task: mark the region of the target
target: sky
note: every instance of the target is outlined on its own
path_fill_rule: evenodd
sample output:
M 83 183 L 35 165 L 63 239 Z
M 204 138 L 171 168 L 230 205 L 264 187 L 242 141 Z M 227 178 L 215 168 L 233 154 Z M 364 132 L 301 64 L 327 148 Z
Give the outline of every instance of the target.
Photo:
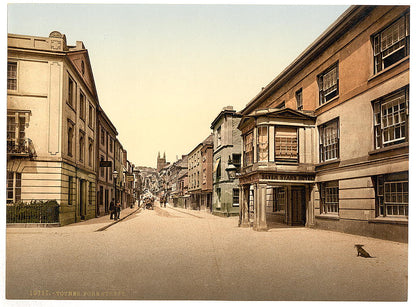
M 128 153 L 128 160 L 136 165 L 156 167 L 157 152 L 166 153 L 167 162 L 176 162 L 176 156 L 187 154 L 211 133 L 210 126 L 223 107 L 231 105 L 237 111 L 241 111 L 251 99 L 286 67 L 347 9 L 348 5 L 331 6 L 325 5 L 246 5 L 224 4 L 217 5 L 197 4 L 184 5 L 174 4 L 51 4 L 10 3 L 7 12 L 7 33 L 48 37 L 50 32 L 56 30 L 66 35 L 68 45 L 75 45 L 76 41 L 82 41 L 88 50 L 95 80 L 100 104 L 119 132 L 118 138 Z

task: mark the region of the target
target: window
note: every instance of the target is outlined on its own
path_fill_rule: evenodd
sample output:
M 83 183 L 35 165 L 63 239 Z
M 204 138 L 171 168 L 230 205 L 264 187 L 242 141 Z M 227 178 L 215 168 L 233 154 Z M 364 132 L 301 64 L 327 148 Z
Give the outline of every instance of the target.
M 6 190 L 7 198 L 6 202 L 9 204 L 14 203 L 21 201 L 21 173 L 8 171 L 7 174 L 7 183 Z
M 71 77 L 69 75 L 68 78 L 68 101 L 67 99 L 68 104 L 72 107 L 74 107 L 74 100 L 75 94 L 74 96 L 75 90 L 75 84 Z
M 89 139 L 88 152 L 88 165 L 91 166 L 92 166 L 93 158 L 93 141 L 90 137 Z
M 273 188 L 273 212 L 278 212 L 283 213 L 285 212 L 286 202 L 286 195 L 285 188 L 281 187 L 277 188 Z
M 297 110 L 303 110 L 303 98 L 302 89 L 299 90 L 295 93 L 297 105 Z
M 80 93 L 80 118 L 83 120 L 85 120 L 85 96 L 81 91 Z
M 221 125 L 217 130 L 217 148 L 221 146 Z
M 239 205 L 239 189 L 237 188 L 238 189 L 233 189 L 233 207 L 238 207 Z
M 410 37 L 409 18 L 409 14 L 406 14 L 385 29 L 373 36 L 374 60 L 374 73 L 377 73 L 385 69 L 409 55 Z
M 85 145 L 85 136 L 84 132 L 80 131 L 79 142 L 79 161 L 84 161 Z
M 320 141 L 320 145 L 319 149 L 320 153 L 320 161 L 323 162 L 333 160 L 339 158 L 339 134 L 338 119 L 337 119 L 322 125 L 319 127 Z
M 104 145 L 105 145 L 105 135 L 104 128 L 101 128 L 101 136 L 100 134 L 101 144 Z
M 110 139 L 109 146 L 109 150 L 112 154 L 113 150 L 113 141 L 111 137 L 108 139 Z
M 258 127 L 257 140 L 257 161 L 260 162 L 268 161 L 268 129 L 267 125 L 262 127 Z
M 73 196 L 72 190 L 72 186 L 73 178 L 74 177 L 70 176 L 68 178 L 68 205 L 72 205 L 73 203 L 73 199 L 72 194 Z
M 29 121 L 29 116 L 30 112 L 29 111 L 25 112 L 11 112 L 7 114 L 7 153 L 16 153 L 18 154 L 23 153 L 27 153 L 28 151 L 26 139 L 25 130 Z
M 327 182 L 321 183 L 321 196 L 321 214 L 338 214 L 339 210 L 339 185 L 338 181 L 330 181 L 332 182 Z
M 89 111 L 88 116 L 89 120 L 88 123 L 91 128 L 93 128 L 94 110 L 93 112 L 94 109 L 92 105 L 90 103 L 89 105 Z
M 333 66 L 318 76 L 319 94 L 319 105 L 322 105 L 339 95 L 338 64 L 338 63 Z
M 221 177 L 221 158 L 218 158 L 216 161 L 215 165 L 214 172 L 216 174 L 216 178 L 218 181 Z
M 102 166 L 100 166 L 100 176 L 103 177 L 105 176 L 105 173 L 104 172 L 106 168 Z M 100 157 L 100 161 L 104 161 L 104 156 L 101 155 Z
M 232 154 L 232 163 L 236 168 L 237 170 L 236 171 L 237 173 L 241 173 L 241 154 Z
M 244 153 L 243 151 L 244 157 L 244 166 L 247 166 L 253 164 L 254 160 L 253 145 L 253 132 L 249 132 L 251 133 L 246 134 L 243 139 L 244 139 Z
M 7 76 L 7 89 L 10 90 L 17 90 L 17 62 L 8 62 L 8 64 L 7 69 L 8 67 Z
M 298 158 L 298 151 L 297 132 L 297 128 L 289 127 L 275 127 L 275 162 L 282 161 L 297 162 Z
M 207 182 L 207 180 L 206 169 L 203 169 L 202 174 L 202 183 L 204 186 Z
M 67 142 L 67 150 L 68 156 L 73 156 L 73 143 L 74 129 L 74 125 L 70 122 L 68 120 L 68 125 Z
M 408 139 L 408 108 L 409 92 L 407 86 L 406 88 L 373 102 L 374 112 L 374 122 L 375 144 L 376 149 L 382 148 L 388 146 L 403 142 Z
M 281 109 L 285 108 L 285 101 L 281 102 L 280 104 L 278 104 L 276 108 Z
M 408 217 L 408 172 L 404 172 L 400 173 L 394 173 L 390 174 L 380 175 L 376 177 L 376 197 L 378 210 L 377 211 L 377 215 L 381 217 Z

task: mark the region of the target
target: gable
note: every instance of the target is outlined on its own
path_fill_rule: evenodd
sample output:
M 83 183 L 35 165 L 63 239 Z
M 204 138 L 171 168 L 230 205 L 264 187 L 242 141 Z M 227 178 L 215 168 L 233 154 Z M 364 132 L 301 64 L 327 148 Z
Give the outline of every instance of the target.
M 97 99 L 97 94 L 95 86 L 95 83 L 91 67 L 87 50 L 80 50 L 82 51 L 72 52 L 68 53 L 67 55 L 70 61 L 73 65 L 77 72 L 79 77 L 83 80 L 94 97 Z

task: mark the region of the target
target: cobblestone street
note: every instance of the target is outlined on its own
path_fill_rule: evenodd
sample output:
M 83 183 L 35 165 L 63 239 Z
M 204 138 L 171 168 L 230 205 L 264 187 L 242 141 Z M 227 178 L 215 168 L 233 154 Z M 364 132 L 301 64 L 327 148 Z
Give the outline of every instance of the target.
M 238 217 L 220 218 L 205 212 L 155 206 L 155 210 L 128 209 L 122 210 L 122 220 L 101 231 L 112 222 L 107 216 L 59 228 L 7 228 L 6 295 L 7 299 L 103 299 L 168 300 L 173 299 L 190 300 L 353 300 L 396 301 L 407 300 L 407 244 L 308 228 L 275 228 L 265 232 L 256 232 L 250 229 L 237 227 Z M 363 244 L 373 258 L 359 258 L 353 244 Z

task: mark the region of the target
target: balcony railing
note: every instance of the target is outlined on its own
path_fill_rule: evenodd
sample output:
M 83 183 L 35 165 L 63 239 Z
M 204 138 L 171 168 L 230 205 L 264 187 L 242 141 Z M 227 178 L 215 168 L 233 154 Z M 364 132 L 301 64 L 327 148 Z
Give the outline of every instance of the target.
M 34 156 L 34 148 L 31 139 L 27 138 L 21 138 L 23 139 L 13 140 L 8 140 L 7 143 L 7 154 L 10 156 L 25 156 L 29 157 Z

